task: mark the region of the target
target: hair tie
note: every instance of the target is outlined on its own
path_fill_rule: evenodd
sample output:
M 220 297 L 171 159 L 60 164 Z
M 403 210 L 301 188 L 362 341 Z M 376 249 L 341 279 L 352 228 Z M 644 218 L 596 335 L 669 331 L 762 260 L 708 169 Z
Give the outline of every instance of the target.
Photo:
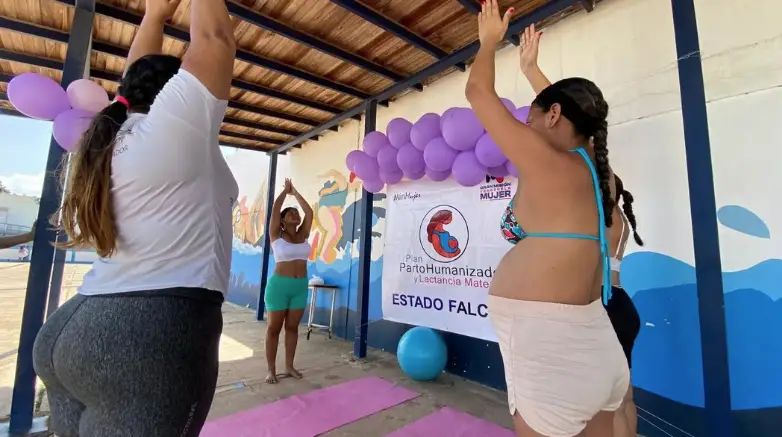
M 116 102 L 118 102 L 122 104 L 128 109 L 130 109 L 130 105 L 128 101 L 125 97 L 121 96 L 116 96 L 115 101 Z

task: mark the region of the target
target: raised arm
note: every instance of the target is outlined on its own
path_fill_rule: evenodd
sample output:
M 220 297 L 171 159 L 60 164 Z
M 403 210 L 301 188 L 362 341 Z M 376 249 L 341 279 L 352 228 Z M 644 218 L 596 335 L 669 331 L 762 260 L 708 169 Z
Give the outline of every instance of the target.
M 482 11 L 479 15 L 479 37 L 481 45 L 471 69 L 465 92 L 467 99 L 477 117 L 491 137 L 520 173 L 528 174 L 534 172 L 550 172 L 552 164 L 559 160 L 558 153 L 551 147 L 533 130 L 513 117 L 500 99 L 495 90 L 495 54 L 497 45 L 504 37 L 512 10 L 507 11 L 503 17 L 500 16 L 497 0 L 488 0 L 483 3 Z
M 520 54 L 520 68 L 534 90 L 536 95 L 552 84 L 539 68 L 538 62 L 539 42 L 542 35 L 542 31 L 536 31 L 534 23 L 525 29 L 521 37 Z
M 146 0 L 146 11 L 136 34 L 131 45 L 126 62 L 124 75 L 132 63 L 145 56 L 153 54 L 161 54 L 163 41 L 165 21 L 171 18 L 182 0 Z
M 183 59 L 183 68 L 194 76 L 217 98 L 221 100 L 228 100 L 230 96 L 230 90 L 233 71 L 233 65 L 236 52 L 236 44 L 233 32 L 233 26 L 228 14 L 227 8 L 224 0 L 192 0 L 191 5 L 190 45 Z
M 299 192 L 291 184 L 291 193 L 296 199 L 302 209 L 304 216 L 301 224 L 297 232 L 299 238 L 309 238 L 310 233 L 313 221 L 314 214 L 312 208 Z
M 279 238 L 281 231 L 281 212 L 282 206 L 288 194 L 290 194 L 291 186 L 288 180 L 286 179 L 284 187 L 281 193 L 278 195 L 273 204 L 269 226 L 267 230 L 270 234 L 270 241 L 274 241 Z
M 13 236 L 0 237 L 0 249 L 5 249 L 9 248 L 32 241 L 34 239 L 35 231 L 35 224 L 30 231 L 26 233 Z

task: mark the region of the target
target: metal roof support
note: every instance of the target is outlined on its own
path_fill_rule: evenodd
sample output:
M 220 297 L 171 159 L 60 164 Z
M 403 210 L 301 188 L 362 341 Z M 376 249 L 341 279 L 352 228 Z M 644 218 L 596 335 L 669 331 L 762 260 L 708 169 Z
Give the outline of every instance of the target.
M 251 92 L 327 112 L 333 114 L 337 114 L 343 110 L 337 107 L 313 101 L 300 97 L 288 94 L 263 86 L 239 80 L 233 79 L 232 86 L 243 91 Z M 0 17 L 0 28 L 6 29 L 17 32 L 40 37 L 63 43 L 67 43 L 69 37 L 68 33 L 44 27 Z M 127 58 L 128 53 L 128 49 L 119 47 L 106 43 L 93 41 L 92 46 L 93 51 L 99 52 L 122 58 Z
M 254 135 L 246 134 L 225 130 L 220 130 L 219 134 L 225 136 L 247 140 L 252 141 L 256 141 L 260 142 L 274 145 L 278 145 L 283 144 L 282 140 L 264 137 L 259 137 Z
M 698 321 L 700 329 L 704 398 L 703 419 L 705 423 L 703 434 L 712 437 L 729 437 L 738 435 L 731 400 L 731 387 L 723 276 L 715 194 L 714 172 L 712 161 L 706 97 L 695 4 L 694 0 L 672 0 L 671 5 L 678 69 L 679 86 L 689 193 L 698 193 L 689 196 L 695 273 L 698 303 Z
M 269 164 L 267 176 L 266 214 L 265 216 L 262 252 L 260 286 L 256 310 L 256 320 L 264 320 L 265 308 L 265 290 L 269 273 L 269 262 L 271 251 L 271 246 L 270 235 L 268 231 L 275 198 L 275 186 L 277 171 L 278 152 L 274 151 L 269 153 Z
M 594 9 L 595 4 L 595 0 L 578 0 L 583 6 L 584 9 L 589 13 L 593 11 Z
M 335 4 L 403 40 L 417 48 L 428 53 L 432 56 L 439 60 L 447 55 L 448 53 L 428 41 L 424 38 L 416 34 L 400 24 L 388 19 L 378 12 L 370 8 L 355 0 L 330 0 Z M 463 63 L 455 66 L 462 71 L 466 71 L 466 67 Z
M 440 73 L 460 62 L 465 62 L 476 54 L 480 45 L 477 40 L 460 49 L 455 51 L 439 61 L 425 68 L 407 79 L 411 83 L 420 83 L 432 76 Z M 531 24 L 536 23 L 563 11 L 572 5 L 574 0 L 552 0 L 531 12 L 515 19 L 510 24 L 506 36 L 517 34 Z M 323 124 L 297 137 L 276 149 L 280 153 L 321 133 L 327 129 L 349 119 L 363 111 L 366 103 L 362 102 Z M 381 101 L 387 100 L 404 91 L 409 87 L 408 83 L 401 82 L 391 86 L 374 96 L 371 100 Z
M 226 3 L 229 13 L 233 16 L 270 32 L 275 33 L 314 49 L 389 79 L 396 82 L 405 79 L 402 75 L 396 73 L 385 67 L 376 64 L 355 54 L 335 46 L 298 30 L 289 27 L 275 20 L 271 19 L 241 5 L 228 1 Z
M 358 319 L 355 324 L 354 343 L 354 358 L 365 358 L 367 353 L 368 331 L 368 311 L 370 303 L 370 289 L 373 211 L 374 207 L 374 195 L 362 188 L 362 196 L 358 210 L 360 211 L 359 224 L 354 228 L 362 231 L 359 237 L 359 251 L 357 307 Z M 376 130 L 377 108 L 377 100 L 371 100 L 365 103 L 365 121 L 364 136 Z
M 303 71 L 282 63 L 265 58 L 243 50 L 237 50 L 236 59 L 270 70 L 294 77 L 314 84 L 326 88 L 364 100 L 370 96 L 366 93 L 343 84 L 335 82 L 308 72 Z M 138 14 L 105 4 L 99 3 L 96 7 L 96 13 L 113 19 L 137 26 L 141 23 L 142 17 Z M 175 39 L 190 43 L 189 32 L 166 25 L 164 29 L 164 34 Z M 55 0 L 61 3 L 73 6 L 75 0 Z
M 458 0 L 461 5 L 469 12 L 474 15 L 476 15 L 480 12 L 481 8 L 476 2 L 475 0 Z M 520 46 L 520 37 L 516 33 L 509 35 L 505 37 L 510 40 L 509 41 L 516 46 Z
M 319 121 L 255 106 L 234 101 L 229 101 L 228 106 L 230 108 L 265 116 L 276 118 L 310 126 L 316 126 L 320 123 Z M 0 59 L 17 62 L 40 67 L 56 70 L 63 70 L 63 63 L 55 60 L 40 58 L 21 53 L 18 53 L 0 49 Z M 115 82 L 119 82 L 122 78 L 119 74 L 93 69 L 91 69 L 90 74 L 92 78 Z M 333 127 L 332 130 L 337 130 Z
M 56 231 L 47 225 L 49 219 L 58 209 L 61 202 L 56 171 L 61 162 L 65 152 L 52 137 L 50 145 L 43 187 L 37 219 L 37 225 L 33 243 L 35 248 L 32 253 L 23 313 L 11 410 L 9 430 L 12 435 L 25 434 L 32 428 L 36 377 L 33 365 L 33 347 L 35 339 L 44 321 L 55 250 L 52 244 L 56 239 Z M 73 22 L 73 31 L 70 37 L 63 71 L 62 84 L 65 88 L 73 81 L 84 78 L 89 70 L 91 40 L 92 36 L 95 0 L 77 0 Z

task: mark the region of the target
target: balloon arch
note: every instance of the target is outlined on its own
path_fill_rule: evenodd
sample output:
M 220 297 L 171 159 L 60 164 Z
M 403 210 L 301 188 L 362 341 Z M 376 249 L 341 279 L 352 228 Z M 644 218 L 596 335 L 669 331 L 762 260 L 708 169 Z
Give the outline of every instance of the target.
M 366 134 L 363 143 L 363 150 L 353 150 L 346 156 L 346 165 L 355 176 L 361 179 L 366 190 L 373 193 L 381 191 L 385 186 L 399 183 L 402 179 L 417 180 L 426 177 L 434 181 L 442 181 L 452 176 L 462 186 L 474 186 L 480 184 L 489 175 L 494 177 L 517 176 L 517 171 L 482 126 L 473 112 L 469 108 L 454 107 L 446 110 L 442 115 L 427 113 L 414 123 L 402 118 L 392 119 L 387 126 L 385 134 L 377 131 Z M 516 119 L 526 123 L 529 107 L 516 108 L 510 100 L 502 98 L 503 103 Z
M 68 152 L 74 151 L 82 135 L 90 125 L 96 114 L 110 104 L 107 92 L 98 84 L 86 79 L 75 80 L 64 90 L 57 82 L 46 76 L 36 73 L 25 73 L 14 77 L 9 83 L 7 91 L 9 100 L 16 110 L 31 118 L 42 120 L 53 120 L 53 135 L 58 144 Z

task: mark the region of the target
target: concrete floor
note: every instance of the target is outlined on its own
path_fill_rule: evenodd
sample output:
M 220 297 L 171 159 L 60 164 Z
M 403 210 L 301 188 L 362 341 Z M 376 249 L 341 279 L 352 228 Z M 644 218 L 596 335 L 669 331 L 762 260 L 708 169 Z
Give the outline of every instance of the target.
M 443 374 L 438 381 L 431 383 L 417 383 L 409 380 L 401 372 L 392 354 L 371 350 L 367 359 L 359 361 L 352 359 L 352 343 L 337 339 L 329 340 L 324 334 L 314 334 L 308 342 L 303 334 L 300 339 L 296 364 L 305 377 L 301 380 L 283 379 L 276 385 L 265 385 L 266 366 L 263 352 L 265 324 L 254 321 L 254 311 L 226 303 L 224 307 L 225 324 L 221 344 L 221 366 L 216 394 L 209 417 L 214 419 L 286 397 L 372 374 L 402 385 L 422 395 L 417 398 L 324 434 L 330 437 L 372 437 L 385 435 L 446 405 L 508 428 L 512 427 L 505 394 L 470 382 L 449 374 Z M 0 264 L 0 300 L 3 304 L 0 310 L 0 419 L 8 414 L 15 367 L 16 350 L 28 270 L 28 264 L 10 264 Z M 71 297 L 89 266 L 67 264 L 64 277 L 63 300 Z M 47 414 L 48 407 L 45 398 L 38 410 L 38 414 Z M 282 367 L 282 356 L 279 357 L 278 368 Z

